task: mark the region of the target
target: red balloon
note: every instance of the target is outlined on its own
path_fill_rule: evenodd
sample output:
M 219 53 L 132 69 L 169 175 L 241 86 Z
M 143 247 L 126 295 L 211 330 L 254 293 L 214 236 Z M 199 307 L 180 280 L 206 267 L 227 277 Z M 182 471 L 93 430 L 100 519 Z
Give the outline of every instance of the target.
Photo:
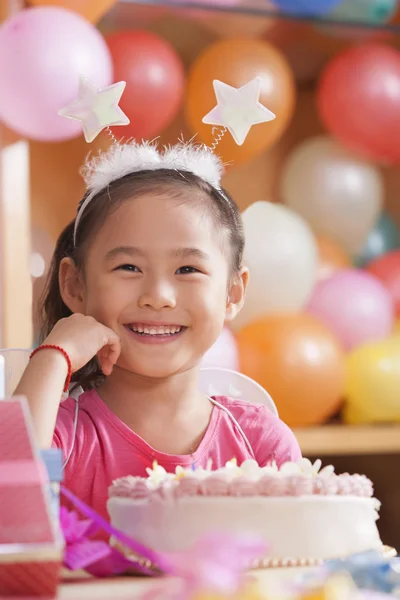
M 317 100 L 320 116 L 327 129 L 345 145 L 371 159 L 392 163 L 400 161 L 400 52 L 391 47 L 376 43 L 371 43 L 347 49 L 332 59 L 323 72 L 318 89 Z
M 121 100 L 120 105 L 131 121 L 130 125 L 113 129 L 113 133 L 117 136 L 126 138 L 133 137 L 138 139 L 145 138 L 150 139 L 159 134 L 176 116 L 182 103 L 184 90 L 184 68 L 180 57 L 169 43 L 155 34 L 145 31 L 122 31 L 110 35 L 106 38 L 114 63 L 114 81 L 122 80 L 128 82 Z
M 388 290 L 392 297 L 395 303 L 395 307 L 397 316 L 400 316 L 400 250 L 394 250 L 368 263 L 366 269 L 372 274 L 379 278 Z

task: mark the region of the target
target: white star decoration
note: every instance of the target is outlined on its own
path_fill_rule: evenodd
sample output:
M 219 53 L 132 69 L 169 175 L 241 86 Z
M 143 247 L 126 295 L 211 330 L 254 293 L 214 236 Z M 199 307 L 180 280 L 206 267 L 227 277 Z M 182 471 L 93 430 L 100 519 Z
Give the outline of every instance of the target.
M 111 126 L 122 125 L 127 125 L 131 122 L 129 119 L 118 105 L 126 85 L 126 83 L 122 81 L 101 89 L 99 89 L 95 86 L 86 78 L 82 76 L 79 82 L 79 93 L 78 98 L 59 111 L 58 115 L 75 120 L 81 121 L 86 142 L 92 142 L 104 128 Z
M 224 83 L 218 80 L 214 80 L 213 84 L 217 100 L 217 104 L 203 119 L 203 123 L 227 128 L 235 141 L 239 146 L 243 144 L 250 130 L 253 125 L 271 121 L 275 119 L 276 115 L 259 102 L 260 91 L 261 87 L 261 80 L 257 77 L 239 88 L 235 88 Z

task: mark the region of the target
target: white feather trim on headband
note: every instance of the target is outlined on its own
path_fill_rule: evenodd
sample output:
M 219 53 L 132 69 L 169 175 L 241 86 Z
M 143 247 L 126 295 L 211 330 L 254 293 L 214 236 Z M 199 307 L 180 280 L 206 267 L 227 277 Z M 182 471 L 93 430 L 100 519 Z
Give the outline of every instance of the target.
M 83 167 L 82 172 L 87 188 L 91 195 L 96 194 L 107 187 L 110 183 L 119 179 L 128 174 L 148 170 L 168 169 L 191 172 L 206 181 L 214 187 L 219 189 L 223 170 L 222 161 L 208 148 L 202 144 L 197 144 L 180 142 L 173 146 L 166 146 L 160 152 L 155 142 L 144 142 L 140 144 L 134 141 L 124 144 L 113 144 L 108 151 L 103 152 L 87 161 Z
M 76 234 L 82 215 L 94 196 L 113 182 L 129 174 L 146 170 L 153 170 L 166 169 L 191 172 L 219 190 L 223 169 L 223 164 L 219 157 L 213 153 L 211 149 L 202 144 L 180 142 L 173 146 L 166 146 L 159 152 L 156 142 L 148 142 L 138 143 L 133 141 L 124 144 L 115 143 L 106 152 L 100 152 L 97 156 L 87 159 L 81 170 L 86 186 L 88 194 L 78 211 L 75 221 L 74 234 L 74 245 L 76 241 Z

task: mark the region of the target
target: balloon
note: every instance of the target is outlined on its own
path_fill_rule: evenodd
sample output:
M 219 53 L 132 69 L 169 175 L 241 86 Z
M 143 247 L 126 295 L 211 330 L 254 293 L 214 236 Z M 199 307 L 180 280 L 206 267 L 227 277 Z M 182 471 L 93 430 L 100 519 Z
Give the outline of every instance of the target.
M 398 0 L 340 0 L 332 12 L 328 15 L 328 19 L 343 22 L 355 22 L 374 25 L 382 25 L 389 22 L 393 17 L 397 9 Z
M 341 0 L 275 0 L 275 3 L 280 10 L 293 16 L 298 16 L 302 17 L 307 16 L 318 16 L 327 15 Z
M 330 277 L 337 271 L 351 266 L 351 262 L 347 253 L 343 250 L 341 246 L 334 241 L 324 236 L 317 236 L 316 240 L 317 242 L 319 261 L 317 276 L 318 279 L 326 279 Z
M 115 4 L 116 0 L 29 0 L 29 4 L 35 6 L 55 6 L 71 10 L 79 14 L 92 23 L 97 23 L 108 11 L 111 7 Z
M 355 349 L 348 357 L 347 362 L 346 402 L 343 417 L 346 422 L 353 424 L 400 421 L 400 337 L 393 337 Z
M 189 73 L 185 111 L 187 121 L 193 133 L 197 132 L 201 140 L 210 145 L 215 140 L 214 127 L 202 123 L 202 118 L 217 104 L 212 81 L 216 79 L 234 87 L 240 87 L 258 75 L 261 80 L 261 89 L 260 102 L 276 114 L 276 119 L 270 122 L 256 125 L 251 130 L 243 146 L 237 146 L 230 134 L 226 133 L 218 145 L 218 152 L 225 161 L 233 161 L 237 164 L 245 162 L 262 153 L 278 140 L 286 129 L 294 111 L 295 93 L 294 77 L 286 60 L 276 48 L 265 41 L 245 39 L 221 40 L 209 46 L 195 61 Z
M 340 405 L 345 382 L 344 363 L 344 355 L 334 336 L 321 322 L 307 314 L 280 314 L 267 316 L 241 330 L 237 336 L 241 369 L 243 373 L 256 381 L 270 393 L 277 406 L 280 417 L 291 426 L 305 426 L 322 423 L 337 411 Z
M 306 223 L 292 211 L 282 205 L 265 202 L 256 202 L 243 212 L 243 222 L 246 241 L 244 260 L 250 271 L 250 278 L 244 307 L 231 326 L 236 330 L 266 314 L 277 312 L 289 312 L 299 310 L 306 304 L 312 291 L 316 277 L 318 257 L 314 236 Z
M 372 260 L 400 246 L 400 233 L 395 222 L 386 212 L 382 212 L 381 216 L 370 233 L 360 253 L 356 256 L 355 263 L 358 267 L 363 267 Z
M 335 273 L 331 278 L 317 283 L 307 309 L 308 313 L 324 322 L 336 336 L 345 350 L 350 350 L 367 342 L 381 339 L 389 335 L 392 330 L 394 322 L 394 305 L 389 293 L 377 278 L 363 271 L 355 269 L 347 269 Z
M 382 177 L 378 169 L 352 154 L 330 138 L 325 136 L 318 136 L 307 140 L 295 148 L 289 156 L 284 167 L 281 182 L 281 194 L 284 202 L 304 217 L 316 232 L 334 239 L 350 253 L 357 253 L 363 245 L 381 210 L 384 194 L 384 185 Z
M 396 250 L 388 253 L 374 260 L 367 265 L 367 271 L 380 280 L 389 292 L 394 302 L 397 316 L 400 316 L 400 250 Z
M 400 318 L 398 317 L 395 322 L 392 334 L 396 336 L 400 335 Z
M 183 96 L 184 86 L 184 71 L 182 61 L 171 45 L 165 40 L 150 32 L 137 30 L 133 31 L 118 32 L 108 36 L 107 41 L 114 63 L 115 79 L 127 81 L 127 86 L 120 103 L 121 108 L 131 120 L 130 125 L 112 130 L 117 137 L 152 138 L 160 133 L 176 116 L 180 108 Z
M 392 163 L 400 161 L 400 147 L 397 141 L 400 134 L 400 52 L 391 47 L 376 43 L 368 43 L 363 45 L 353 47 L 342 52 L 327 65 L 320 81 L 317 97 L 317 103 L 321 119 L 329 131 L 348 147 L 372 159 Z
M 22 135 L 34 140 L 43 141 L 60 141 L 78 136 L 82 131 L 80 123 L 59 116 L 57 111 L 78 97 L 79 77 L 82 73 L 101 89 L 112 82 L 112 63 L 109 51 L 100 33 L 78 14 L 57 7 L 39 7 L 20 11 L 6 21 L 0 28 L 0 118 L 8 126 Z
M 238 353 L 236 340 L 232 332 L 228 328 L 224 328 L 216 342 L 208 351 L 203 358 L 201 365 L 202 368 L 214 367 L 218 367 L 235 371 L 238 370 Z

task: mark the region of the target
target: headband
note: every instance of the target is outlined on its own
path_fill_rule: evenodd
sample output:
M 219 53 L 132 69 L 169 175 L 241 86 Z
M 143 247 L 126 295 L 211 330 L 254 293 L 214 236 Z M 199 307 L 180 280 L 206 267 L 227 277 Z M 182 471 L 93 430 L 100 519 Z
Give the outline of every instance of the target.
M 74 230 L 74 245 L 82 215 L 93 198 L 112 183 L 129 174 L 150 170 L 158 170 L 162 169 L 191 172 L 205 181 L 219 191 L 224 170 L 222 161 L 214 152 L 218 142 L 228 130 L 237 144 L 242 145 L 253 125 L 273 120 L 275 115 L 259 102 L 261 82 L 259 78 L 254 79 L 239 88 L 235 88 L 217 80 L 213 82 L 217 105 L 203 118 L 203 122 L 218 128 L 214 143 L 209 147 L 204 144 L 196 144 L 192 141 L 187 143 L 181 141 L 171 146 L 164 146 L 160 151 L 156 142 L 138 141 L 118 142 L 110 130 L 110 126 L 127 125 L 130 121 L 118 105 L 126 85 L 124 81 L 99 90 L 85 77 L 80 77 L 78 98 L 58 112 L 61 116 L 81 122 L 86 142 L 92 142 L 103 129 L 107 129 L 114 141 L 108 150 L 86 160 L 81 170 L 86 186 L 86 195 L 77 212 Z

